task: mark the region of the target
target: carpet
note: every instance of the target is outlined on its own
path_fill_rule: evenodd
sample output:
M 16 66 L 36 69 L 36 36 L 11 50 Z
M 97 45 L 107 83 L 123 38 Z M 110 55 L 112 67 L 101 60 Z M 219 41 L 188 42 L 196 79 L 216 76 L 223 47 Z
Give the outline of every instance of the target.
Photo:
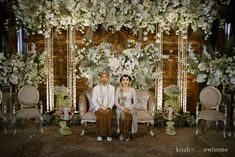
M 147 130 L 144 124 L 139 125 L 139 130 L 137 134 L 128 142 L 123 142 L 119 141 L 116 134 L 113 134 L 113 141 L 108 143 L 105 139 L 101 142 L 96 141 L 96 128 L 95 124 L 89 123 L 86 129 L 86 132 L 84 136 L 80 137 L 81 127 L 79 126 L 73 126 L 71 127 L 73 134 L 69 136 L 64 136 L 60 135 L 58 129 L 60 128 L 57 126 L 48 126 L 44 127 L 44 134 L 40 136 L 36 137 L 32 141 L 25 145 L 22 149 L 15 151 L 13 155 L 19 157 L 87 157 L 154 157 L 158 156 L 171 157 L 178 157 L 185 156 L 189 157 L 200 156 L 208 157 L 231 156 L 229 155 L 235 152 L 206 152 L 205 149 L 209 149 L 213 147 L 200 137 L 199 138 L 194 135 L 195 128 L 176 128 L 177 134 L 178 135 L 172 136 L 165 134 L 165 127 L 155 128 L 156 135 L 153 137 L 147 134 Z M 115 127 L 112 131 L 115 132 Z

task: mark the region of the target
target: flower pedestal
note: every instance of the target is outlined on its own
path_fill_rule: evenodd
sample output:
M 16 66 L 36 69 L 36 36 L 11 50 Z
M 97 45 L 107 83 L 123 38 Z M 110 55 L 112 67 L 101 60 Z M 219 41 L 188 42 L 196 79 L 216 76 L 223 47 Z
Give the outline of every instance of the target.
M 73 116 L 73 109 L 68 107 L 65 107 L 61 109 L 59 115 L 60 113 L 60 116 L 63 121 L 59 122 L 59 124 L 61 128 L 59 129 L 59 133 L 62 135 L 66 136 L 67 135 L 71 135 L 72 133 L 71 129 L 67 126 L 67 121 L 71 120 Z
M 72 133 L 71 129 L 67 126 L 67 121 L 63 121 L 59 122 L 59 124 L 61 128 L 60 127 L 59 132 L 61 135 L 68 136 L 66 135 L 71 135 Z
M 176 132 L 174 126 L 174 122 L 172 121 L 168 121 L 167 123 L 166 121 L 167 127 L 165 131 L 166 134 L 171 135 L 176 135 Z

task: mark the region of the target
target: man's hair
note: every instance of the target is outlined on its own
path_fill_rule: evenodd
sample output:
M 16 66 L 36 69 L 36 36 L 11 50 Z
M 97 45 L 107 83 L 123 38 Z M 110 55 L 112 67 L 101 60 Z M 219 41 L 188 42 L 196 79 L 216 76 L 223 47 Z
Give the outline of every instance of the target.
M 105 75 L 104 74 L 108 76 L 110 76 L 108 72 L 109 71 L 105 71 L 105 70 L 101 72 L 100 71 L 99 76 Z

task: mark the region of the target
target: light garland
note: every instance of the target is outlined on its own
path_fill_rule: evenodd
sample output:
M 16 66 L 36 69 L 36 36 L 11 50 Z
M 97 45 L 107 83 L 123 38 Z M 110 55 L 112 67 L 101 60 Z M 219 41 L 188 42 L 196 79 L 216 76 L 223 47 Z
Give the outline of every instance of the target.
M 155 79 L 156 81 L 155 88 L 156 102 L 157 107 L 157 111 L 162 111 L 163 102 L 162 97 L 163 99 L 163 67 L 157 67 L 159 68 L 155 69 L 159 71 L 159 77 Z M 156 44 L 158 45 L 160 53 L 163 54 L 163 39 L 162 41 L 163 33 L 161 32 L 161 28 L 158 23 L 156 26 Z
M 180 105 L 180 109 L 184 112 L 188 111 L 187 110 L 187 79 L 186 66 L 184 64 L 185 60 L 186 62 L 187 54 L 187 43 L 188 45 L 187 39 L 188 39 L 187 35 L 187 31 L 184 31 L 184 33 L 181 33 L 178 37 L 178 71 L 177 80 L 177 84 L 181 92 L 178 97 L 178 104 Z M 186 27 L 185 30 L 187 30 Z
M 46 37 L 44 38 L 45 46 L 45 51 L 46 49 L 49 57 L 48 58 L 47 65 L 48 69 L 48 73 L 46 85 L 47 89 L 46 87 L 47 93 L 46 92 L 47 96 L 47 111 L 53 111 L 54 109 L 54 74 L 53 51 L 53 32 L 51 32 L 49 37 L 47 39 Z

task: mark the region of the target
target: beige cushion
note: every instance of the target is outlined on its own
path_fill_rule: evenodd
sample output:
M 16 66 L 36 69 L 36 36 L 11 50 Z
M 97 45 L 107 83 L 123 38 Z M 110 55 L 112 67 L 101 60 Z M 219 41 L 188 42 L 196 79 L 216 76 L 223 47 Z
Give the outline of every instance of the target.
M 38 88 L 33 87 L 35 86 L 25 85 L 27 86 L 22 87 L 19 92 L 18 95 L 19 102 L 23 105 L 27 107 L 31 107 L 36 106 L 39 100 L 39 93 L 37 89 Z
M 28 109 L 23 109 L 16 111 L 16 118 L 22 119 L 33 118 L 40 117 L 40 114 L 39 109 L 33 108 L 26 108 Z
M 96 120 L 96 114 L 95 116 L 94 112 L 88 111 L 88 112 L 84 114 L 81 118 L 83 120 Z
M 153 117 L 149 111 L 145 110 L 137 110 L 137 120 L 140 121 L 144 121 L 153 120 Z
M 137 89 L 136 94 L 137 102 L 135 108 L 136 109 L 147 110 L 148 107 L 147 106 L 150 95 L 149 94 L 147 91 L 138 91 Z
M 202 105 L 206 108 L 215 108 L 220 104 L 221 100 L 221 95 L 219 91 L 219 90 L 212 86 L 208 86 L 204 88 L 203 88 L 201 92 L 200 93 L 200 101 Z
M 212 120 L 223 120 L 224 118 L 224 114 L 221 112 L 219 112 L 215 110 L 202 110 L 204 111 L 200 111 L 200 113 L 199 118 L 203 119 Z

